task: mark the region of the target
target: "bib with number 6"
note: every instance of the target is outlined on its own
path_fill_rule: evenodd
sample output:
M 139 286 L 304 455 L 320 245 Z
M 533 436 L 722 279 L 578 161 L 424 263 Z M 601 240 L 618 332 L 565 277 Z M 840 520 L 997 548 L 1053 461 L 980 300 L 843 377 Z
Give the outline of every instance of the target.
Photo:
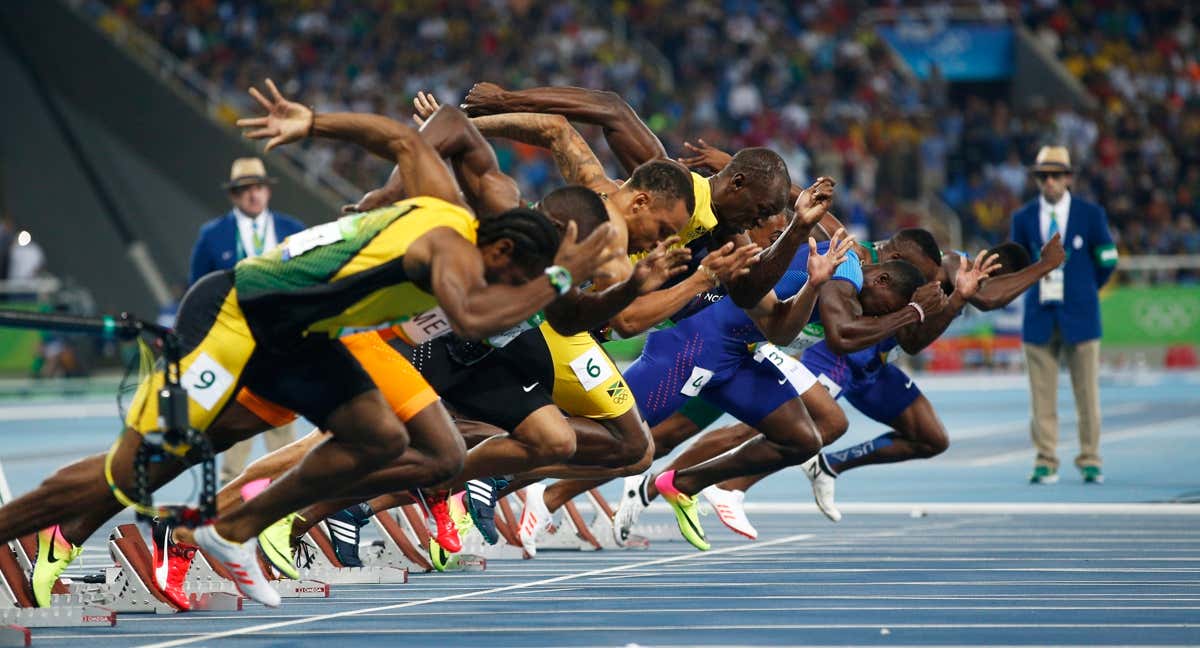
M 600 385 L 613 375 L 613 371 L 603 351 L 597 347 L 593 347 L 569 363 L 584 390 L 588 391 Z

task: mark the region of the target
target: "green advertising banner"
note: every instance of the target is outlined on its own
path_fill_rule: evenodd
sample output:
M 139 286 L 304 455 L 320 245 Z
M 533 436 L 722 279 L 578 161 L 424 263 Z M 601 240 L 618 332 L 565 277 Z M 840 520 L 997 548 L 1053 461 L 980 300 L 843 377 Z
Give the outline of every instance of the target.
M 1103 344 L 1110 345 L 1200 344 L 1200 286 L 1173 286 L 1117 287 L 1103 292 L 1101 296 Z

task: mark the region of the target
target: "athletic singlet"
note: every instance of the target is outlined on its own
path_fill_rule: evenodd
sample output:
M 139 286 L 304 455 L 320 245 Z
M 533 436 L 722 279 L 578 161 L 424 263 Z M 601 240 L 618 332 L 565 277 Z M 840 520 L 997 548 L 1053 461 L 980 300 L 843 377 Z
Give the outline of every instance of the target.
M 436 297 L 411 282 L 403 266 L 405 250 L 419 237 L 438 227 L 450 228 L 474 245 L 478 223 L 467 209 L 433 197 L 416 197 L 365 213 L 347 216 L 294 234 L 266 254 L 241 261 L 234 267 L 238 300 L 257 337 L 263 341 L 284 340 L 313 333 L 335 336 L 346 327 L 368 327 L 405 322 L 436 308 Z
M 709 341 L 718 341 L 721 350 L 744 354 L 748 344 L 765 341 L 765 337 L 746 312 L 730 299 L 721 299 L 714 304 L 681 321 L 673 328 L 651 333 L 651 337 L 668 335 L 677 337 L 681 340 L 695 337 Z M 800 248 L 774 290 L 779 299 L 788 299 L 800 291 L 808 279 L 807 264 L 809 249 L 807 245 Z M 849 281 L 857 291 L 861 291 L 863 283 L 861 264 L 856 254 L 852 250 L 835 270 L 833 279 Z M 819 310 L 814 307 L 809 323 L 819 323 Z M 828 248 L 828 242 L 818 243 L 817 252 L 824 253 Z M 705 349 L 706 356 L 710 349 Z

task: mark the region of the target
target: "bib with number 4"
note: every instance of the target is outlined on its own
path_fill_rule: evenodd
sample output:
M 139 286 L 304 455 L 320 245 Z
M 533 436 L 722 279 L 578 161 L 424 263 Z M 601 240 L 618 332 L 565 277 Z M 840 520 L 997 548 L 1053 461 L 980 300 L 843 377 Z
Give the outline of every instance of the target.
M 608 360 L 601 349 L 593 347 L 569 363 L 577 378 L 585 391 L 589 391 L 607 381 L 614 373 Z
M 712 371 L 699 367 L 694 367 L 691 375 L 685 383 L 681 390 L 682 394 L 693 397 L 698 396 L 706 385 L 714 375 Z

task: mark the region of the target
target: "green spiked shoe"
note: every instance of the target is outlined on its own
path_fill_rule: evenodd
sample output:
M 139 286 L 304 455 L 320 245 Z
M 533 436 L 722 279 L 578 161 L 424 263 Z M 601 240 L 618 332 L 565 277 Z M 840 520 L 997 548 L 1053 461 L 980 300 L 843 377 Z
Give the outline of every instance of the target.
M 296 513 L 292 513 L 269 526 L 258 535 L 258 544 L 264 555 L 273 567 L 283 575 L 294 580 L 298 580 L 300 576 L 294 562 L 292 540 L 292 528 L 294 520 L 298 518 L 303 519 Z

